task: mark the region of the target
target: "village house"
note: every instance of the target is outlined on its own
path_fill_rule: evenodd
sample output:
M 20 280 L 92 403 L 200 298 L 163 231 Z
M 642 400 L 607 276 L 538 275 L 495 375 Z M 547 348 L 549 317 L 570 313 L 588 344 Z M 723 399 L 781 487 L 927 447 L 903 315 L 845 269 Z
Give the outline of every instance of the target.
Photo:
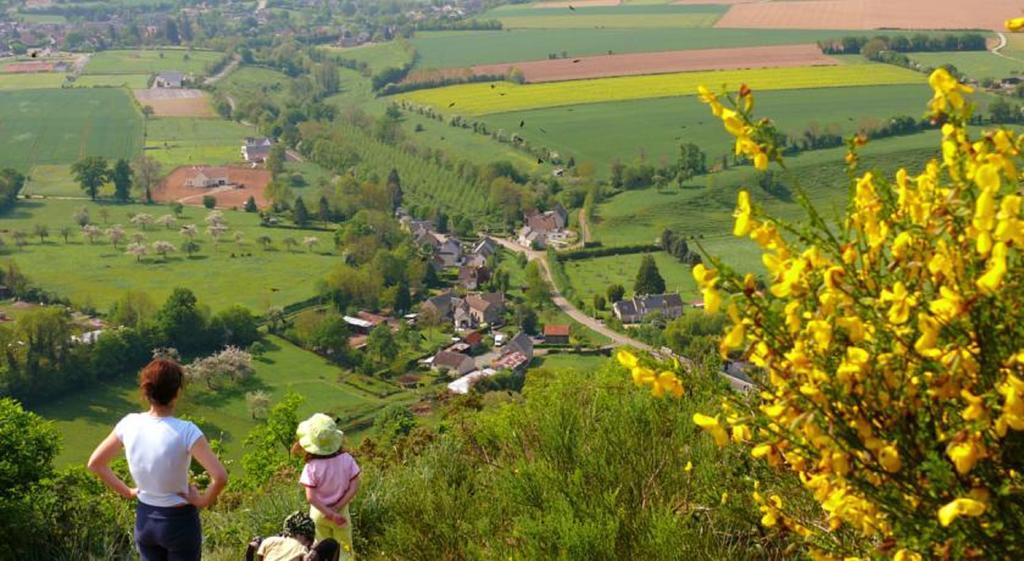
M 533 342 L 531 338 L 524 333 L 520 332 L 510 340 L 503 350 L 501 356 L 492 363 L 492 368 L 499 370 L 505 370 L 522 371 L 527 367 L 534 357 Z
M 431 368 L 436 371 L 449 373 L 453 375 L 462 376 L 476 369 L 475 361 L 465 354 L 443 350 L 435 354 L 431 363 Z
M 455 304 L 461 302 L 461 300 L 453 296 L 451 292 L 445 292 L 445 293 L 432 297 L 423 302 L 420 307 L 420 315 L 426 315 L 433 316 L 441 320 L 446 320 L 451 319 L 454 309 Z
M 177 71 L 166 71 L 158 74 L 157 75 L 154 80 L 154 87 L 159 88 L 182 88 L 184 80 L 184 74 Z
M 241 156 L 246 162 L 255 163 L 261 163 L 265 161 L 269 155 L 270 150 L 274 143 L 271 139 L 264 137 L 247 137 L 244 142 L 241 148 Z
M 481 325 L 486 324 L 493 325 L 501 323 L 505 309 L 503 295 L 499 293 L 483 293 L 479 294 L 470 294 L 454 307 L 453 321 L 456 328 L 461 329 L 475 329 Z
M 459 270 L 459 285 L 469 290 L 477 290 L 491 278 L 489 269 L 485 266 L 463 265 Z
M 631 299 L 625 299 L 613 304 L 613 313 L 623 324 L 631 324 L 643 322 L 656 314 L 665 319 L 675 319 L 683 314 L 683 303 L 678 293 L 667 293 L 669 294 L 635 296 Z
M 568 211 L 560 204 L 556 204 L 553 209 L 545 212 L 533 210 L 524 215 L 524 225 L 518 232 L 518 243 L 524 247 L 541 248 L 547 247 L 551 242 L 563 240 L 567 237 L 565 230 L 568 223 Z
M 570 341 L 570 326 L 567 324 L 556 324 L 554 325 L 545 325 L 543 332 L 545 344 L 556 345 L 568 345 Z
M 228 185 L 230 182 L 227 170 L 220 168 L 202 168 L 194 167 L 191 175 L 185 179 L 185 186 L 193 188 L 207 188 Z
M 505 352 L 519 352 L 525 356 L 528 360 L 532 360 L 534 356 L 534 346 L 533 341 L 530 336 L 523 332 L 520 332 L 511 339 L 505 347 Z

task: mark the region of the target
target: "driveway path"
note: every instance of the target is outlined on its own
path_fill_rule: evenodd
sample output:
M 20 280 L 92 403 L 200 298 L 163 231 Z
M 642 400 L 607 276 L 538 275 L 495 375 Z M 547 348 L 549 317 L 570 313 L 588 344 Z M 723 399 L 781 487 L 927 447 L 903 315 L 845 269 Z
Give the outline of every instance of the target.
M 214 84 L 225 77 L 236 69 L 240 63 L 240 57 L 236 54 L 230 62 L 216 74 L 204 79 L 203 84 L 208 86 Z

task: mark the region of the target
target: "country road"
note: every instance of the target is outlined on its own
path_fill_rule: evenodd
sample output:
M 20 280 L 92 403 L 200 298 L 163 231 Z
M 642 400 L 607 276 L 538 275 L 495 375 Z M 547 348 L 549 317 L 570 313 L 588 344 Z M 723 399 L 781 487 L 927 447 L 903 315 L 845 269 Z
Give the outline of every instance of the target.
M 230 63 L 229 63 L 216 74 L 205 79 L 204 78 L 203 84 L 208 86 L 213 85 L 225 77 L 236 69 L 240 63 L 240 58 L 236 53 Z
M 568 315 L 575 321 L 596 332 L 610 339 L 617 346 L 627 345 L 639 349 L 651 352 L 656 350 L 649 345 L 608 328 L 600 321 L 590 316 L 577 308 L 566 298 L 559 291 L 553 280 L 546 254 L 540 251 L 529 250 L 512 241 L 503 238 L 493 237 L 495 241 L 510 251 L 525 254 L 530 262 L 535 260 L 539 262 L 546 282 L 549 286 L 552 301 L 557 307 Z

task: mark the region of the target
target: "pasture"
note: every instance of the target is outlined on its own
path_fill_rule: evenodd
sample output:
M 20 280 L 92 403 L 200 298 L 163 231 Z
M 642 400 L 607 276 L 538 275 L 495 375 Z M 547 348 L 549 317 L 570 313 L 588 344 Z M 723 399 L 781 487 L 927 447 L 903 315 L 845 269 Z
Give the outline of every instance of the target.
M 118 74 L 104 75 L 97 74 L 93 75 L 79 75 L 70 85 L 74 87 L 123 87 L 131 89 L 140 89 L 147 88 L 149 84 L 150 75 L 146 74 Z
M 210 439 L 220 439 L 225 445 L 225 459 L 238 462 L 245 451 L 242 446 L 244 438 L 259 421 L 253 419 L 246 404 L 245 392 L 264 390 L 275 404 L 289 391 L 294 391 L 305 397 L 298 414 L 303 418 L 315 412 L 327 412 L 352 421 L 342 425 L 351 447 L 357 444 L 369 418 L 381 409 L 395 403 L 408 404 L 416 399 L 416 394 L 398 389 L 393 385 L 343 371 L 337 366 L 280 338 L 272 336 L 266 341 L 268 353 L 254 362 L 255 372 L 252 378 L 238 385 L 215 392 L 197 384 L 188 386 L 181 400 L 178 413 L 196 421 Z M 109 433 L 120 418 L 129 413 L 145 409 L 139 396 L 135 377 L 129 372 L 116 380 L 100 383 L 86 389 L 31 409 L 53 421 L 64 439 L 61 453 L 56 462 L 58 466 L 83 464 L 97 443 Z
M 96 155 L 111 158 L 132 158 L 140 151 L 142 136 L 142 119 L 124 90 L 112 88 L 89 89 L 56 89 L 0 93 L 0 166 L 11 167 L 24 172 L 39 164 L 70 164 L 84 156 Z
M 907 55 L 913 60 L 921 64 L 932 67 L 936 67 L 946 64 L 952 64 L 962 73 L 971 78 L 978 80 L 982 80 L 987 78 L 1000 79 L 1021 74 L 1024 70 L 1024 60 L 1002 57 L 987 51 L 979 52 L 951 52 L 929 53 L 912 53 Z
M 217 117 L 209 101 L 207 94 L 203 90 L 189 89 L 176 89 L 148 88 L 134 90 L 133 94 L 140 105 L 149 107 L 153 109 L 153 115 L 160 117 Z
M 681 142 L 699 143 L 711 161 L 732 150 L 732 143 L 719 122 L 695 96 L 589 104 L 487 115 L 484 119 L 491 129 L 514 131 L 532 144 L 545 146 L 565 156 L 573 155 L 577 162 L 594 162 L 600 175 L 607 173 L 609 163 L 617 158 L 628 164 L 643 154 L 654 163 L 664 158 L 675 160 Z M 848 134 L 869 123 L 899 115 L 922 116 L 930 91 L 926 85 L 902 85 L 757 92 L 758 114 L 772 117 L 783 132 L 798 135 L 813 123 L 824 129 L 830 126 Z M 526 126 L 518 128 L 522 120 Z
M 27 176 L 27 181 L 21 193 L 34 196 L 61 197 L 81 197 L 85 195 L 72 176 L 69 165 L 38 165 L 31 168 Z M 100 190 L 101 195 L 112 194 L 113 190 L 112 186 L 108 185 Z
M 391 67 L 400 67 L 409 62 L 413 55 L 412 50 L 402 45 L 408 45 L 404 40 L 401 40 L 346 48 L 329 46 L 321 47 L 324 52 L 336 55 L 342 58 L 366 63 L 373 73 Z
M 425 117 L 412 112 L 404 112 L 403 117 L 403 126 L 408 137 L 419 144 L 443 150 L 456 157 L 470 161 L 480 165 L 485 165 L 498 160 L 506 160 L 526 170 L 534 171 L 541 167 L 532 156 L 505 144 L 494 141 L 488 136 L 475 133 L 470 129 L 464 129 L 450 126 L 446 123 Z
M 578 28 L 691 28 L 710 27 L 726 11 L 726 7 L 711 5 L 677 5 L 663 4 L 654 5 L 581 6 L 572 11 L 568 10 L 507 5 L 486 12 L 481 18 L 500 20 L 504 28 L 512 29 L 527 28 L 563 29 Z
M 593 296 L 599 294 L 604 296 L 609 285 L 620 284 L 626 288 L 626 298 L 633 297 L 633 286 L 643 254 L 629 254 L 563 262 L 565 270 L 569 277 L 576 295 L 589 307 L 593 301 Z M 655 258 L 660 274 L 664 278 L 667 291 L 680 293 L 685 303 L 699 297 L 699 292 L 695 284 L 690 267 L 664 252 L 656 252 L 651 254 Z
M 433 69 L 467 67 L 476 65 L 547 59 L 550 54 L 566 58 L 613 54 L 696 49 L 765 46 L 813 43 L 823 40 L 833 40 L 848 34 L 843 31 L 699 28 L 679 29 L 664 28 L 630 29 L 608 28 L 592 29 L 561 29 L 556 33 L 543 29 L 524 29 L 493 31 L 452 31 L 418 32 L 411 42 L 418 52 L 416 68 Z M 895 35 L 901 32 L 886 32 Z
M 47 88 L 60 88 L 65 80 L 65 75 L 58 73 L 5 73 L 0 75 L 0 91 L 40 89 Z
M 856 86 L 900 84 L 924 84 L 925 76 L 913 71 L 889 65 L 873 64 L 869 65 L 854 65 L 692 72 L 642 76 L 618 77 L 522 85 L 507 82 L 462 84 L 401 94 L 400 98 L 419 104 L 433 106 L 446 113 L 464 115 L 482 115 L 520 110 L 601 102 L 696 95 L 699 84 L 718 89 L 725 85 L 737 90 L 743 82 L 756 91 L 773 90 L 793 90 Z
M 223 57 L 223 53 L 212 51 L 177 49 L 147 49 L 145 50 L 116 50 L 102 51 L 92 55 L 84 70 L 84 74 L 153 74 L 165 71 L 176 71 L 198 75 L 204 74 L 208 65 L 218 61 Z
M 203 303 L 216 310 L 238 303 L 258 312 L 306 299 L 316 294 L 316 282 L 338 262 L 330 232 L 261 228 L 257 214 L 227 211 L 225 215 L 230 229 L 217 243 L 206 233 L 205 209 L 186 207 L 173 228 L 153 225 L 144 230 L 131 224 L 129 214 L 146 213 L 157 217 L 171 213 L 167 206 L 151 205 L 95 203 L 84 200 L 40 200 L 18 201 L 15 208 L 0 218 L 0 235 L 6 243 L 1 261 L 13 260 L 36 286 L 70 298 L 74 303 L 104 310 L 126 290 L 143 289 L 156 301 L 162 301 L 175 287 L 186 286 L 192 289 Z M 141 263 L 125 252 L 125 246 L 137 232 L 149 246 L 156 241 L 169 241 L 179 248 L 184 240 L 178 230 L 184 224 L 196 224 L 199 230 L 200 251 L 191 257 L 180 251 L 169 254 L 166 259 L 155 255 L 146 256 Z M 105 236 L 91 243 L 86 240 L 73 220 L 74 213 L 83 206 L 89 212 L 92 222 L 104 230 L 117 223 L 124 227 L 128 238 L 116 249 Z M 300 247 L 288 249 L 283 240 L 288 237 L 301 242 L 305 236 L 316 236 L 320 242 L 311 250 Z M 31 236 L 36 225 L 45 225 L 50 232 L 43 244 Z M 15 231 L 28 233 L 27 245 L 16 248 L 10 234 Z M 265 250 L 256 240 L 265 235 L 272 239 L 271 249 Z M 62 227 L 72 227 L 68 242 L 59 234 Z
M 246 65 L 237 69 L 225 78 L 216 83 L 216 89 L 233 98 L 239 103 L 244 103 L 245 100 L 257 97 L 261 94 L 277 102 L 284 102 L 288 97 L 290 90 L 290 79 L 283 73 L 267 68 Z
M 174 117 L 147 120 L 145 154 L 157 160 L 167 169 L 185 165 L 209 164 L 215 165 L 241 162 L 240 147 L 244 138 L 256 134 L 255 128 L 232 121 L 217 119 Z

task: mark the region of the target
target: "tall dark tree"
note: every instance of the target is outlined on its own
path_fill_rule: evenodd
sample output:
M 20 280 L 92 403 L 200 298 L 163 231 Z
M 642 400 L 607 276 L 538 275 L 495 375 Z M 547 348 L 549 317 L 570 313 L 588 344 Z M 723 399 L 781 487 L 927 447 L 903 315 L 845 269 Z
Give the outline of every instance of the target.
M 250 196 L 244 204 L 244 211 L 250 213 L 255 213 L 259 211 L 258 206 L 255 200 L 254 196 Z
M 200 308 L 193 292 L 186 288 L 178 288 L 174 289 L 162 308 L 157 313 L 156 324 L 162 340 L 169 346 L 173 346 L 183 353 L 189 353 L 201 350 L 206 346 L 208 336 L 206 316 Z
M 175 20 L 171 18 L 168 18 L 165 23 L 165 27 L 164 31 L 165 37 L 170 44 L 176 45 L 180 44 L 180 36 L 178 26 Z
M 611 303 L 618 302 L 622 300 L 625 294 L 625 288 L 620 284 L 612 284 L 607 287 L 606 291 L 607 301 Z
M 318 203 L 318 217 L 322 222 L 326 223 L 332 220 L 333 216 L 328 199 L 324 196 L 320 196 Z
M 24 175 L 11 168 L 4 168 L 0 173 L 0 210 L 7 209 L 15 203 L 18 194 L 24 185 L 26 179 Z
M 271 146 L 269 153 L 266 159 L 266 164 L 267 168 L 273 175 L 275 177 L 284 171 L 284 166 L 286 155 L 285 147 L 282 143 L 278 142 Z
M 403 313 L 408 312 L 412 304 L 412 300 L 408 283 L 404 280 L 400 280 L 396 286 L 394 301 L 394 311 L 397 313 Z
M 666 287 L 665 282 L 659 271 L 653 256 L 648 254 L 643 256 L 637 275 L 634 287 L 634 293 L 638 295 L 645 295 L 664 294 Z
M 71 167 L 72 174 L 85 192 L 89 195 L 92 200 L 96 199 L 99 190 L 102 186 L 107 181 L 109 173 L 108 162 L 104 157 L 98 156 L 90 156 L 82 159 L 74 163 Z
M 680 182 L 688 180 L 697 175 L 703 174 L 707 172 L 706 155 L 699 146 L 693 143 L 683 143 L 680 147 L 680 156 L 678 161 L 677 174 L 677 178 Z
M 293 207 L 293 220 L 297 226 L 306 226 L 309 222 L 309 213 L 301 196 L 296 198 Z
M 128 161 L 122 158 L 117 160 L 110 174 L 110 180 L 114 183 L 115 192 L 114 196 L 119 201 L 124 202 L 130 199 L 133 180 L 133 175 L 131 167 Z
M 401 185 L 401 180 L 397 169 L 392 168 L 389 173 L 386 185 L 391 200 L 392 210 L 396 209 L 403 204 L 403 193 Z

